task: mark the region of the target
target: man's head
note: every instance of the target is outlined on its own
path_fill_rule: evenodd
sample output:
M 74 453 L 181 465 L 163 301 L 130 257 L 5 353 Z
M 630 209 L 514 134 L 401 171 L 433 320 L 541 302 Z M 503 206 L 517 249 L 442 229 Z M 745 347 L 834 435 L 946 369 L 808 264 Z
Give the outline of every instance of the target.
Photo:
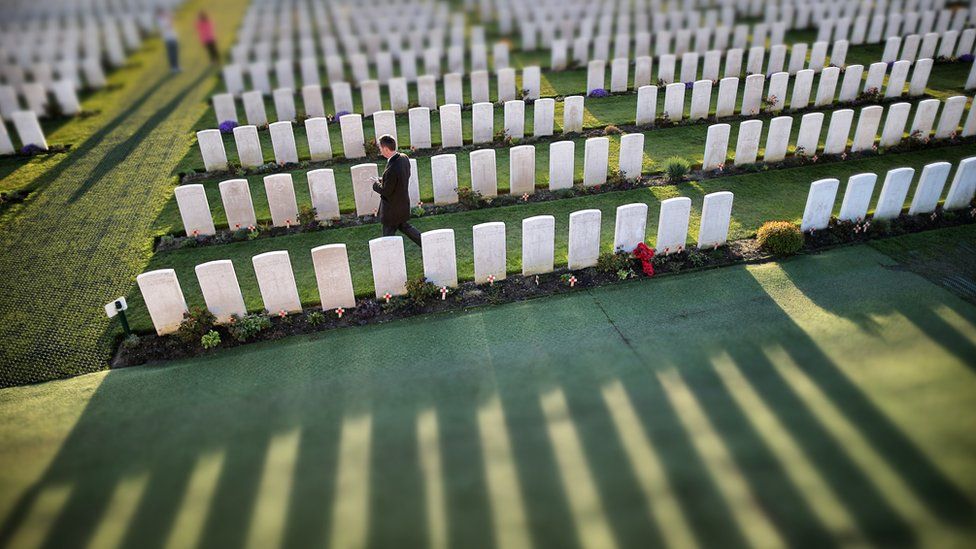
M 397 144 L 395 138 L 388 134 L 384 134 L 379 139 L 379 146 L 381 155 L 385 158 L 388 159 L 396 153 Z

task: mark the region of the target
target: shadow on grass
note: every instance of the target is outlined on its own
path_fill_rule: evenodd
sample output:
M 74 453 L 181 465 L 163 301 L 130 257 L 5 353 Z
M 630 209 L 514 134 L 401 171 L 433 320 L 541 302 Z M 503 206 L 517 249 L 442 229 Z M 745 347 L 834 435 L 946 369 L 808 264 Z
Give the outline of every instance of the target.
M 110 171 L 115 168 L 120 158 L 134 149 L 154 131 L 160 123 L 166 120 L 183 100 L 185 94 L 196 87 L 204 80 L 211 75 L 211 71 L 204 71 L 198 77 L 175 94 L 172 99 L 159 109 L 128 137 L 123 141 L 116 145 L 106 154 L 98 165 L 78 187 L 68 201 L 73 203 L 86 194 L 91 187 L 98 182 Z M 97 133 L 99 143 L 121 121 L 122 114 Z M 157 90 L 157 85 L 148 90 L 126 114 L 133 112 Z M 89 139 L 75 154 L 79 153 L 94 140 Z
M 773 441 L 764 438 L 757 410 L 743 406 L 710 357 L 725 352 L 813 466 L 803 474 L 820 478 L 854 526 L 876 545 L 912 544 L 916 534 L 850 454 L 843 441 L 782 375 L 763 348 L 777 345 L 934 514 L 955 523 L 971 518 L 972 504 L 886 417 L 745 268 L 629 284 L 577 295 L 507 305 L 459 315 L 443 315 L 255 345 L 169 366 L 132 368 L 107 373 L 41 479 L 17 503 L 0 530 L 0 545 L 9 545 L 18 530 L 34 527 L 31 518 L 53 488 L 70 487 L 66 503 L 51 511 L 56 520 L 38 534 L 48 548 L 103 540 L 105 522 L 117 515 L 129 480 L 144 474 L 146 488 L 131 500 L 132 515 L 118 526 L 123 546 L 143 546 L 171 541 L 200 546 L 320 546 L 345 536 L 371 546 L 418 546 L 442 539 L 451 547 L 501 546 L 512 533 L 510 518 L 534 546 L 587 546 L 594 527 L 607 534 L 610 546 L 659 545 L 671 541 L 673 525 L 654 521 L 660 487 L 641 488 L 648 464 L 635 460 L 632 441 L 639 438 L 656 458 L 691 537 L 702 546 L 747 547 L 754 541 L 753 523 L 741 520 L 743 502 L 727 500 L 727 474 L 746 488 L 758 506 L 748 509 L 790 545 L 830 546 L 852 533 L 832 530 L 813 509 L 810 492 L 796 482 Z M 835 285 L 819 279 L 821 264 L 794 269 L 797 287 L 828 301 Z M 666 374 L 683 386 L 711 428 L 695 429 L 688 403 L 677 398 Z M 899 311 L 921 323 L 920 309 L 939 305 L 928 302 Z M 846 301 L 846 307 L 870 311 L 878 301 Z M 718 296 L 705 281 L 719 281 L 734 290 Z M 632 409 L 636 423 L 621 425 L 620 406 Z M 615 401 L 602 392 L 611 383 L 623 388 Z M 729 462 L 706 450 L 711 443 L 727 451 Z M 219 456 L 213 468 L 202 467 L 208 456 Z M 422 418 L 434 418 L 422 437 Z

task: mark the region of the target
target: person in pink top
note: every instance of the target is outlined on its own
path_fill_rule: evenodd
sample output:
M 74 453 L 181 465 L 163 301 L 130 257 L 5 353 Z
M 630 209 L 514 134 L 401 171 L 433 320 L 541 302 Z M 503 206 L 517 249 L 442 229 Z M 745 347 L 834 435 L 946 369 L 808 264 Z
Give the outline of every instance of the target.
M 207 50 L 210 56 L 211 62 L 215 63 L 219 61 L 219 54 L 216 45 L 214 29 L 213 24 L 209 17 L 205 11 L 200 11 L 198 17 L 196 24 L 196 28 L 199 39 Z

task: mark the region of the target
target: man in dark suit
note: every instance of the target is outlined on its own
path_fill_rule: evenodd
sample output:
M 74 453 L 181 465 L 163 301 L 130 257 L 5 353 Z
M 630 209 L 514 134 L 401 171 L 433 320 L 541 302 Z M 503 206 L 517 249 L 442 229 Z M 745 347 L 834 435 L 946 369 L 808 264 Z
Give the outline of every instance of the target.
M 380 194 L 380 203 L 377 214 L 381 222 L 383 236 L 392 236 L 399 230 L 419 246 L 421 242 L 420 232 L 409 223 L 411 205 L 409 194 L 409 182 L 411 166 L 408 158 L 396 151 L 397 145 L 393 135 L 382 135 L 379 140 L 379 148 L 383 157 L 387 159 L 387 165 L 381 178 L 374 181 L 373 186 L 374 191 Z

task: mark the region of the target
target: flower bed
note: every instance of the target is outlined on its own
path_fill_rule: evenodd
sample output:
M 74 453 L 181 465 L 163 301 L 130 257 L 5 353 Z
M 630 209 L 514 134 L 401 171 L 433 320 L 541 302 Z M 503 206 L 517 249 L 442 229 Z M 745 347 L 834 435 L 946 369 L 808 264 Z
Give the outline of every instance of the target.
M 197 356 L 221 347 L 232 347 L 256 341 L 276 340 L 290 335 L 305 334 L 344 327 L 379 323 L 415 316 L 525 300 L 538 297 L 562 294 L 642 278 L 671 275 L 733 265 L 770 261 L 775 257 L 760 247 L 755 237 L 731 242 L 723 246 L 708 250 L 685 249 L 669 254 L 654 250 L 641 243 L 633 253 L 603 253 L 595 267 L 571 271 L 560 269 L 548 274 L 529 276 L 513 275 L 503 280 L 480 284 L 466 282 L 441 294 L 427 282 L 411 281 L 409 295 L 386 299 L 360 298 L 353 310 L 324 310 L 313 306 L 298 314 L 251 314 L 230 325 L 200 327 L 200 318 L 208 314 L 195 312 L 183 334 L 160 337 L 153 335 L 134 336 L 122 342 L 112 363 L 113 368 Z M 802 253 L 814 253 L 836 247 L 861 243 L 876 239 L 976 222 L 976 199 L 969 209 L 945 212 L 938 208 L 935 213 L 912 216 L 904 215 L 887 221 L 843 222 L 832 219 L 827 229 L 805 233 Z

